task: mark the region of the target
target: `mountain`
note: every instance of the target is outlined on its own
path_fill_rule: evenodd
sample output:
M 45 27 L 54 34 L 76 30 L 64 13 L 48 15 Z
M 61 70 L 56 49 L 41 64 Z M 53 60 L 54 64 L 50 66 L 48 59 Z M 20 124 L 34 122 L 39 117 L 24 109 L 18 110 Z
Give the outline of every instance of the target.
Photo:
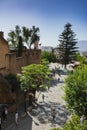
M 87 41 L 85 40 L 80 40 L 82 41 L 78 41 L 77 46 L 79 51 L 82 52 L 87 51 Z
M 54 47 L 48 46 L 42 46 L 41 49 L 43 51 L 52 52 L 53 48 Z

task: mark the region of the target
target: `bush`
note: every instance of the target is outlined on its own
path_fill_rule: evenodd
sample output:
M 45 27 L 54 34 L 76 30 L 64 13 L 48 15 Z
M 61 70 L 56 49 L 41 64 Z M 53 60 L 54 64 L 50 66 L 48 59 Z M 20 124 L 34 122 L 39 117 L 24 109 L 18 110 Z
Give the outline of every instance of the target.
M 85 65 L 83 66 L 78 67 L 73 71 L 74 72 L 67 77 L 69 78 L 67 78 L 65 83 L 66 83 L 64 88 L 65 94 L 65 100 L 67 104 L 67 107 L 70 109 L 74 110 L 76 114 L 80 115 L 84 114 L 86 117 L 87 119 L 87 66 Z
M 85 120 L 81 126 L 80 121 L 80 120 L 79 116 L 75 115 L 73 115 L 71 119 L 68 121 L 66 123 L 63 127 L 64 128 L 54 128 L 50 130 L 87 130 L 87 120 Z
M 43 53 L 42 51 L 41 58 L 42 59 L 46 59 L 46 60 L 50 62 L 48 63 L 52 62 L 55 63 L 57 60 L 55 54 L 51 52 L 48 52 L 44 51 Z

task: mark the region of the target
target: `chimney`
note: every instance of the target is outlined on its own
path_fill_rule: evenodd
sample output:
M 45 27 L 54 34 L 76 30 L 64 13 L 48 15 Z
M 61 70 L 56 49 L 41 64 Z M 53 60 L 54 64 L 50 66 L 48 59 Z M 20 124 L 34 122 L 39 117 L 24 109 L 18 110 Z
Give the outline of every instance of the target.
M 0 34 L 3 38 L 4 36 L 4 32 L 0 31 Z

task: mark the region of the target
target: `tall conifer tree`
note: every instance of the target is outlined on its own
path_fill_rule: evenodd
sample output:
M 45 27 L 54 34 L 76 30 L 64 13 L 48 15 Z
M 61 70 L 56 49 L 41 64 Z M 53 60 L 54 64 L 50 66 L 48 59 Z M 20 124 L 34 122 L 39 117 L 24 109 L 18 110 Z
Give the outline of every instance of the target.
M 76 45 L 77 42 L 75 38 L 76 35 L 75 34 L 71 28 L 73 26 L 69 23 L 67 23 L 64 27 L 64 31 L 60 34 L 59 38 L 59 42 L 60 42 L 58 46 L 59 48 L 60 62 L 65 65 L 65 69 L 66 67 L 66 65 L 71 62 L 71 61 L 75 59 L 75 54 L 77 51 L 78 46 L 77 48 Z

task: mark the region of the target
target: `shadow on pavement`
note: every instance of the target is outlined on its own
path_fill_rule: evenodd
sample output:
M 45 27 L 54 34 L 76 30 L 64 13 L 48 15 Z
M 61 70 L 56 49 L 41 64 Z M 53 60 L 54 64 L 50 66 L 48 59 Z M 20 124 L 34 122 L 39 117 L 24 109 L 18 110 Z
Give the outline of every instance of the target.
M 32 111 L 34 112 L 30 113 L 33 115 L 31 116 L 34 116 L 38 119 L 39 123 L 44 124 L 44 125 L 48 123 L 51 123 L 51 125 L 55 125 L 53 124 L 57 125 L 56 124 L 60 126 L 63 126 L 67 120 L 69 115 L 70 115 L 70 114 L 65 107 L 66 106 L 62 106 L 58 103 L 54 102 L 48 102 L 50 103 L 43 102 L 45 103 L 40 103 L 38 104 L 38 108 L 34 110 L 33 108 Z M 53 106 L 55 108 L 56 112 L 56 117 L 54 121 L 51 114 L 51 106 Z
M 17 126 L 15 123 L 15 113 L 10 113 L 7 117 L 7 121 L 3 122 L 2 123 L 2 130 L 32 130 L 32 122 L 33 122 L 31 117 L 30 117 L 25 113 L 22 111 L 23 112 L 19 112 L 19 122 Z

